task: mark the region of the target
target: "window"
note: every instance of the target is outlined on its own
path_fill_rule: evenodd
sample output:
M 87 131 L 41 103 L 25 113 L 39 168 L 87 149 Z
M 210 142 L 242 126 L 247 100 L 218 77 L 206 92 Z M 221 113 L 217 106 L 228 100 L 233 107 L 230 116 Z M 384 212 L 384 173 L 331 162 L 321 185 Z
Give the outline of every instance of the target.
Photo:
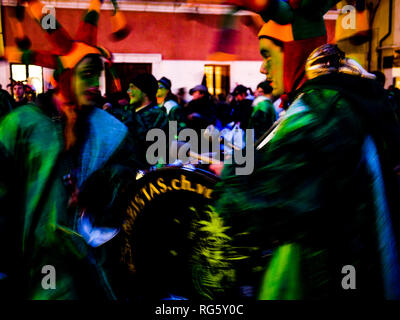
M 400 77 L 396 77 L 395 79 L 394 77 L 394 86 L 399 89 L 400 89 Z
M 43 68 L 39 66 L 34 65 L 14 64 L 10 64 L 11 72 L 11 78 L 16 81 L 21 81 L 25 82 L 30 85 L 33 86 L 36 91 L 36 95 L 43 92 Z
M 210 93 L 211 94 L 216 96 L 221 93 L 227 96 L 230 91 L 230 65 L 205 65 L 204 71 L 206 79 L 207 87 Z

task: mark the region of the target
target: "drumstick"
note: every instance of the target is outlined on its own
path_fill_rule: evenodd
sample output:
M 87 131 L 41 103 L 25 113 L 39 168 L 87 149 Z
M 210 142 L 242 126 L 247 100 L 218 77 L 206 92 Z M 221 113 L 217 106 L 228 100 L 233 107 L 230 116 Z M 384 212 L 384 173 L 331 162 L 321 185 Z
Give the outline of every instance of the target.
M 279 120 L 275 121 L 275 123 L 258 139 L 255 144 L 256 149 L 259 150 L 263 147 L 272 139 L 276 132 L 282 119 L 281 117 Z
M 227 140 L 224 140 L 224 144 L 225 144 L 229 147 L 235 150 L 240 151 L 241 149 L 242 148 L 238 147 L 235 145 L 231 143 L 226 141 Z M 222 138 L 220 138 L 220 141 L 222 141 Z
M 206 163 L 215 164 L 219 164 L 223 163 L 219 160 L 199 154 L 189 151 L 188 155 L 193 158 L 199 160 L 200 160 Z
M 178 155 L 187 149 L 185 153 L 187 157 L 190 157 L 208 163 L 215 164 L 219 164 L 223 163 L 219 160 L 200 154 L 194 152 L 190 150 L 190 144 L 179 141 L 172 141 L 170 151 L 170 157 L 174 157 L 179 159 Z

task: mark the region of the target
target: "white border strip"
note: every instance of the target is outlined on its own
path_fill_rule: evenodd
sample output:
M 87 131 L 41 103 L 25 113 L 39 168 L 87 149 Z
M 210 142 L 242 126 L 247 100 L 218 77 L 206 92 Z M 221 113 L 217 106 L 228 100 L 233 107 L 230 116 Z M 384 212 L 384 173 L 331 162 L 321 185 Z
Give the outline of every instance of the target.
M 114 64 L 115 63 L 160 63 L 162 60 L 162 55 L 160 54 L 150 54 L 128 53 L 113 53 L 112 55 Z
M 202 4 L 198 3 L 176 2 L 135 1 L 125 1 L 118 4 L 122 11 L 150 12 L 169 13 L 181 13 L 204 14 L 222 15 L 230 13 L 234 6 L 218 4 Z M 74 9 L 87 9 L 89 5 L 89 0 L 77 1 L 46 0 L 48 1 L 42 1 L 47 5 L 57 8 Z M 325 20 L 337 20 L 339 11 L 331 10 L 324 16 Z M 2 0 L 2 5 L 7 6 L 16 6 L 18 0 Z M 255 15 L 255 13 L 245 10 L 241 10 L 234 15 L 242 16 Z M 114 10 L 110 3 L 102 4 L 102 10 Z
M 207 4 L 200 4 L 181 2 L 166 2 L 144 1 L 126 1 L 119 3 L 119 8 L 123 11 L 151 12 L 174 13 L 210 14 L 221 15 L 229 13 L 234 7 L 229 5 Z M 49 1 L 41 1 L 45 4 L 56 8 L 77 9 L 87 9 L 89 5 L 89 0 L 77 1 L 69 1 L 51 0 Z M 2 3 L 5 6 L 16 6 L 17 2 L 16 0 L 3 0 Z M 113 6 L 109 2 L 102 5 L 102 10 L 113 10 Z M 247 11 L 241 11 L 235 14 L 238 15 L 251 15 L 255 13 Z

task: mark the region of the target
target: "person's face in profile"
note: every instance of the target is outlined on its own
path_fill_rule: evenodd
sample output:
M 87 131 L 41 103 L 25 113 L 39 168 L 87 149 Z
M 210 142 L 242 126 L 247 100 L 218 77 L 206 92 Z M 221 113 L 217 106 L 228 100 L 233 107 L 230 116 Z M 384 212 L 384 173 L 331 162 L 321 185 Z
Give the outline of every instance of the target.
M 284 93 L 283 74 L 283 51 L 281 47 L 275 44 L 272 40 L 265 38 L 261 38 L 259 41 L 259 45 L 260 53 L 263 58 L 263 62 L 259 72 L 266 75 L 266 80 L 272 81 L 273 92 L 271 93 L 275 96 L 279 96 Z
M 156 95 L 157 98 L 162 98 L 162 99 L 166 97 L 169 91 L 168 89 L 164 87 L 160 82 L 158 85 L 158 89 Z
M 130 98 L 130 103 L 131 105 L 136 104 L 141 104 L 143 101 L 145 96 L 143 92 L 137 87 L 134 84 L 130 83 L 129 86 L 129 88 L 127 92 Z

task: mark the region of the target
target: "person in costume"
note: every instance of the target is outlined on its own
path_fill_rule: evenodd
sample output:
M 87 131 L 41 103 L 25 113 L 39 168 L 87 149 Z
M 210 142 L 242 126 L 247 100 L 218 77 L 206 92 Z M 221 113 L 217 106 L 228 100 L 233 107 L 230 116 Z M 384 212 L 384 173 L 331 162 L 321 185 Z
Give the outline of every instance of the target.
M 0 295 L 6 298 L 41 299 L 115 299 L 116 295 L 100 262 L 93 249 L 113 238 L 118 231 L 127 202 L 123 191 L 129 191 L 136 175 L 136 167 L 140 166 L 135 157 L 134 146 L 130 140 L 127 127 L 115 118 L 96 106 L 99 99 L 99 79 L 104 63 L 109 63 L 111 56 L 106 49 L 96 46 L 97 24 L 102 1 L 92 0 L 89 9 L 85 14 L 74 40 L 58 22 L 57 29 L 48 31 L 48 39 L 55 47 L 54 52 L 34 51 L 20 45 L 14 48 L 6 48 L 6 59 L 11 63 L 33 64 L 55 69 L 53 94 L 47 93 L 40 97 L 40 106 L 30 104 L 19 107 L 3 118 L 0 124 L 0 157 L 3 165 L 0 170 L 0 230 L 2 258 L 0 262 Z M 29 13 L 40 23 L 44 4 L 38 1 L 27 1 Z M 54 283 L 48 287 L 44 278 L 49 269 L 54 268 Z
M 157 104 L 156 99 L 156 95 L 158 88 L 158 84 L 156 78 L 150 74 L 143 73 L 136 76 L 130 83 L 128 93 L 130 97 L 130 104 L 131 106 L 129 115 L 125 123 L 133 136 L 138 147 L 138 156 L 144 164 L 146 161 L 146 153 L 147 149 L 152 143 L 145 140 L 148 131 L 155 128 L 167 130 L 168 124 L 168 116 L 164 108 L 160 108 Z
M 373 298 L 400 299 L 400 268 L 398 252 L 396 218 L 390 199 L 394 165 L 399 162 L 399 127 L 393 120 L 392 111 L 383 90 L 369 73 L 353 60 L 349 59 L 334 45 L 324 45 L 323 14 L 338 1 L 265 1 L 261 7 L 254 1 L 240 1 L 241 6 L 260 13 L 267 22 L 260 31 L 260 51 L 265 61 L 261 69 L 273 83 L 275 96 L 286 92 L 285 102 L 287 111 L 274 131 L 256 148 L 254 172 L 248 176 L 234 176 L 231 166 L 225 165 L 216 195 L 218 199 L 215 209 L 224 220 L 234 248 L 239 248 L 242 257 L 247 257 L 236 262 L 236 285 L 241 288 L 253 299 L 294 299 Z M 356 273 L 356 283 L 352 282 L 348 269 Z
M 169 121 L 177 121 L 178 128 L 178 132 L 186 127 L 184 109 L 182 105 L 178 104 L 178 97 L 172 94 L 171 89 L 172 84 L 170 80 L 166 77 L 162 77 L 162 78 L 158 80 L 158 89 L 156 94 L 159 107 L 161 108 L 165 108 L 168 115 Z
M 179 104 L 176 101 L 176 97 L 172 94 L 171 89 L 171 82 L 168 78 L 164 77 L 162 77 L 162 78 L 158 80 L 158 89 L 156 94 L 157 100 L 157 102 L 160 108 L 164 107 L 165 108 L 168 115 L 169 115 L 170 111 Z
M 200 137 L 201 133 L 201 129 L 207 128 L 207 126 L 216 124 L 216 114 L 215 105 L 210 95 L 206 86 L 200 84 L 192 88 L 189 92 L 192 97 L 192 100 L 186 104 L 184 108 L 185 120 L 187 127 L 193 129 L 197 132 Z
M 233 98 L 231 102 L 231 106 L 233 110 L 233 114 L 232 116 L 235 123 L 239 123 L 240 128 L 244 130 L 248 128 L 247 126 L 252 112 L 252 108 L 253 98 L 248 96 L 248 88 L 242 85 L 237 85 L 231 94 Z
M 277 114 L 274 107 L 272 103 L 272 93 L 273 89 L 269 82 L 263 81 L 257 85 L 257 88 L 255 94 L 256 97 L 252 105 L 253 109 L 249 121 L 248 128 L 254 128 L 254 135 L 256 140 L 260 138 L 274 123 L 277 119 Z

